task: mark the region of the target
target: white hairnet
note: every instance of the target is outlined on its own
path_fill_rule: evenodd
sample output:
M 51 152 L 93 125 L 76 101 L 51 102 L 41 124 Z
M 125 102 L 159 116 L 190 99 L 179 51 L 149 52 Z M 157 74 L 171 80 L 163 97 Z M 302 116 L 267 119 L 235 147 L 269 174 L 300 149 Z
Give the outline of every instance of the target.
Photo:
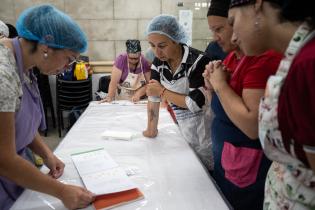
M 147 36 L 153 33 L 156 33 L 164 35 L 168 37 L 174 41 L 178 43 L 182 43 L 187 44 L 188 40 L 188 37 L 184 29 L 179 23 L 176 19 L 176 17 L 174 16 L 162 14 L 153 18 L 150 22 L 147 28 L 146 33 Z

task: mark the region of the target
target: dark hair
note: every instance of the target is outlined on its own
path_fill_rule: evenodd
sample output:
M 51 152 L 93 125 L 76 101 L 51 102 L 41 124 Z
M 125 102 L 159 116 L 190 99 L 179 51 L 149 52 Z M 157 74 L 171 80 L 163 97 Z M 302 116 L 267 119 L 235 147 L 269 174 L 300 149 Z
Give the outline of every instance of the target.
M 314 0 L 298 0 L 300 1 L 294 0 L 282 0 L 281 9 L 281 16 L 287 20 L 292 21 L 306 21 L 313 27 L 315 27 L 315 4 Z
M 38 42 L 36 41 L 31 40 L 27 40 L 31 45 L 30 53 L 32 54 L 36 52 L 37 50 Z
M 229 7 L 231 1 L 229 0 L 211 0 L 210 6 L 207 13 L 207 16 L 215 16 L 228 17 L 228 13 Z
M 18 34 L 16 28 L 12 25 L 8 23 L 6 23 L 7 26 L 9 30 L 9 37 L 7 38 L 14 38 L 18 36 Z
M 280 17 L 283 22 L 283 20 L 292 21 L 306 21 L 313 27 L 315 27 L 315 1 L 313 0 L 298 0 L 300 1 L 294 0 L 263 0 L 270 3 L 274 8 L 278 8 L 280 11 Z M 230 8 L 244 5 L 253 4 L 257 1 L 255 0 L 231 0 Z

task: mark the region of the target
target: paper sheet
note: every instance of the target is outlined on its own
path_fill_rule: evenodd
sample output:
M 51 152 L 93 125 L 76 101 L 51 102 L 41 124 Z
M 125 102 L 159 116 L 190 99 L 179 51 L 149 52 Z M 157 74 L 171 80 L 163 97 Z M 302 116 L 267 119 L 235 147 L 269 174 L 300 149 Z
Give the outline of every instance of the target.
M 123 169 L 118 166 L 118 165 L 103 148 L 95 150 L 79 153 L 71 155 L 72 159 L 81 178 L 86 188 L 93 193 L 97 195 L 101 195 L 128 190 L 136 188 L 135 184 L 128 177 Z

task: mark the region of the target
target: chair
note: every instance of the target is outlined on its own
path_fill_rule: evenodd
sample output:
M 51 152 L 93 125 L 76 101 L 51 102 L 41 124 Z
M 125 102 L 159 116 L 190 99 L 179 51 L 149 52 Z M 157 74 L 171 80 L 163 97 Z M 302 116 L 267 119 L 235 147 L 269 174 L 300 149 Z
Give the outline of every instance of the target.
M 83 80 L 71 81 L 63 80 L 62 75 L 57 75 L 56 78 L 56 101 L 58 121 L 58 127 L 59 137 L 61 137 L 61 129 L 64 129 L 63 115 L 63 111 L 70 111 L 75 109 L 78 110 L 86 108 L 89 104 L 90 101 L 92 101 L 92 79 L 90 78 Z

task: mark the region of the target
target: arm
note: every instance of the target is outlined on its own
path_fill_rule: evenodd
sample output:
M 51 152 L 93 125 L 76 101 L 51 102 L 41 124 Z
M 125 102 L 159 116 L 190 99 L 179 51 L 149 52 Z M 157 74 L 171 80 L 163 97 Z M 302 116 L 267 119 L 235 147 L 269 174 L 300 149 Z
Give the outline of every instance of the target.
M 307 159 L 310 165 L 311 169 L 315 175 L 315 151 L 313 147 L 313 151 L 305 151 Z
M 113 66 L 113 69 L 111 74 L 111 78 L 109 86 L 108 93 L 107 97 L 100 102 L 110 102 L 114 100 L 117 88 L 117 86 L 121 77 L 122 73 L 122 71 L 115 66 Z
M 176 105 L 183 108 L 187 108 L 187 106 L 185 100 L 186 95 L 181 94 L 173 92 L 167 89 L 164 90 L 164 88 L 158 81 L 154 80 L 150 80 L 149 84 L 147 86 L 147 95 L 150 96 L 162 97 L 163 99 Z
M 258 139 L 258 111 L 260 98 L 264 95 L 264 89 L 244 89 L 242 93 L 242 97 L 236 94 L 234 90 L 230 87 L 227 81 L 229 75 L 224 66 L 222 66 L 221 62 L 214 62 L 206 67 L 209 69 L 207 70 L 213 73 L 210 73 L 211 77 L 209 79 L 215 91 L 216 92 L 223 107 L 228 116 L 234 124 L 248 136 L 252 139 Z
M 48 147 L 44 142 L 39 133 L 37 131 L 37 133 L 32 143 L 28 146 L 30 149 L 41 157 L 43 158 L 45 164 L 50 170 L 49 174 L 53 177 L 55 178 L 59 178 L 63 173 L 65 165 L 64 164 L 64 163 L 59 160 Z
M 92 194 L 84 189 L 83 188 L 69 185 L 65 185 L 58 181 L 42 173 L 34 166 L 29 162 L 20 157 L 16 152 L 15 147 L 15 133 L 14 112 L 0 112 L 0 121 L 3 123 L 0 123 L 0 175 L 9 179 L 19 185 L 24 187 L 54 196 L 62 200 L 62 201 L 66 207 L 72 209 L 77 208 L 81 208 L 88 205 L 92 200 Z
M 140 100 L 140 98 L 146 94 L 146 85 L 147 85 L 149 81 L 151 76 L 151 72 L 149 71 L 150 72 L 145 72 L 144 75 L 146 83 L 146 84 L 137 90 L 133 96 L 132 99 L 133 102 L 136 102 Z
M 153 102 L 149 101 L 147 107 L 147 116 L 148 114 L 147 128 L 144 132 L 143 130 L 143 134 L 145 137 L 149 137 L 151 138 L 156 137 L 158 132 L 157 127 L 158 123 L 159 113 L 160 102 Z

